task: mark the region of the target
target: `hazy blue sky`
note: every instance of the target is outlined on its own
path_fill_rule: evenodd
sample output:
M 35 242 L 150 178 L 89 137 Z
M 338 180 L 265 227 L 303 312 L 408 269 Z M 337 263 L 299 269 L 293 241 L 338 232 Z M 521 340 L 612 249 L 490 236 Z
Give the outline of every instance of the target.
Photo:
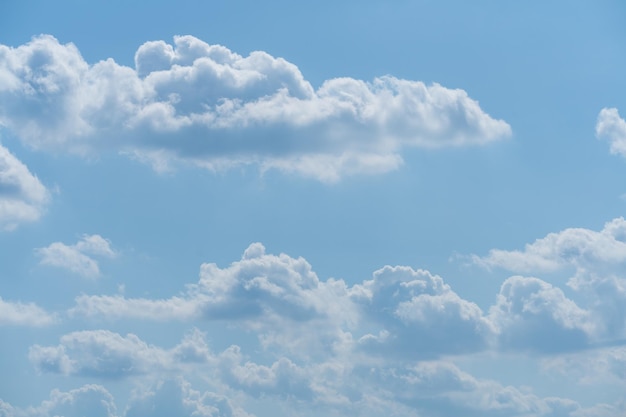
M 4 1 L 0 6 L 0 417 L 277 416 L 626 416 L 626 62 L 626 4 L 617 0 L 553 2 L 451 1 L 194 1 L 32 1 Z

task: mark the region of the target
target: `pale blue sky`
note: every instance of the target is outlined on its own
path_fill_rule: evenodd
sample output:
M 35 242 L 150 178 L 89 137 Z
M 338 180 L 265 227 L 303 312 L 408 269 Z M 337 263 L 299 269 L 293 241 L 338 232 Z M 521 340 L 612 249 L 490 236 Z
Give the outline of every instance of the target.
M 129 417 L 137 415 L 268 416 L 366 415 L 431 416 L 622 416 L 624 411 L 626 351 L 626 226 L 621 218 L 626 210 L 626 76 L 626 6 L 618 1 L 525 2 L 397 1 L 328 2 L 164 1 L 145 2 L 9 1 L 0 6 L 0 370 L 0 416 L 80 416 L 83 411 L 66 407 L 70 398 L 95 415 Z

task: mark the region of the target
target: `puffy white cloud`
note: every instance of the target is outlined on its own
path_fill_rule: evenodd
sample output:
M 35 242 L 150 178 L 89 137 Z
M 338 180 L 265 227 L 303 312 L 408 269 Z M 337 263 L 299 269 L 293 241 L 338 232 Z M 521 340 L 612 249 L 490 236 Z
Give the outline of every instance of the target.
M 4 300 L 0 296 L 0 326 L 7 325 L 32 326 L 43 326 L 53 324 L 56 320 L 56 315 L 46 312 L 45 310 L 33 303 L 29 303 L 13 302 Z
M 234 404 L 225 396 L 211 392 L 200 392 L 192 389 L 190 384 L 181 378 L 176 380 L 167 380 L 160 383 L 151 391 L 143 392 L 135 395 L 124 414 L 125 417 L 168 417 L 172 416 L 189 417 L 251 417 L 244 410 Z
M 503 283 L 495 305 L 490 308 L 490 318 L 498 328 L 500 347 L 504 349 L 549 352 L 559 352 L 582 349 L 587 346 L 595 330 L 589 312 L 580 308 L 571 300 L 567 299 L 561 290 L 540 279 L 515 276 L 509 278 Z
M 593 331 L 586 330 L 596 342 L 626 337 L 626 312 L 623 308 L 626 297 L 626 280 L 622 277 L 626 269 L 626 220 L 620 217 L 607 222 L 601 230 L 597 231 L 581 228 L 570 228 L 556 233 L 552 233 L 525 246 L 524 250 L 509 251 L 496 249 L 492 250 L 484 257 L 473 256 L 474 262 L 487 268 L 500 267 L 519 273 L 528 272 L 541 272 L 572 271 L 567 286 L 584 296 L 586 312 L 584 320 L 580 323 L 581 329 L 592 324 Z M 561 291 L 553 288 L 548 291 L 559 295 L 546 304 L 554 307 L 556 299 L 561 299 L 563 311 L 575 312 L 570 301 L 565 302 Z M 581 311 L 575 314 L 582 320 Z
M 15 229 L 20 223 L 36 221 L 40 218 L 50 197 L 48 191 L 38 178 L 29 171 L 28 167 L 19 160 L 4 146 L 0 145 L 0 229 L 10 230 Z
M 618 154 L 626 158 L 626 121 L 620 117 L 618 110 L 615 108 L 603 108 L 598 116 L 596 127 L 596 135 L 598 139 L 607 140 L 610 145 L 610 152 L 613 154 Z
M 32 346 L 29 353 L 29 358 L 39 371 L 88 376 L 115 377 L 144 373 L 149 369 L 165 366 L 166 358 L 162 350 L 148 345 L 133 334 L 129 334 L 125 337 L 113 332 L 102 330 L 95 331 L 83 331 L 75 332 L 65 335 L 61 339 L 61 344 L 55 347 L 44 347 L 37 345 Z
M 414 270 L 408 267 L 387 267 L 375 272 L 372 280 L 350 287 L 340 280 L 321 281 L 304 258 L 293 258 L 284 254 L 277 255 L 266 254 L 264 246 L 255 242 L 244 253 L 241 260 L 234 262 L 227 268 L 220 268 L 214 264 L 202 264 L 198 284 L 188 285 L 185 293 L 168 299 L 154 300 L 113 296 L 79 296 L 69 315 L 85 317 L 103 315 L 109 318 L 134 318 L 156 320 L 196 320 L 201 319 L 224 320 L 240 324 L 256 333 L 263 344 L 285 349 L 293 354 L 311 354 L 349 349 L 355 342 L 353 335 L 357 337 L 359 346 L 368 352 L 393 352 L 397 356 L 421 358 L 453 353 L 464 353 L 485 349 L 494 333 L 493 327 L 477 305 L 461 298 L 439 277 L 422 270 Z
M 191 388 L 190 384 L 181 378 L 163 380 L 150 389 L 136 390 L 124 412 L 118 413 L 114 398 L 103 386 L 90 384 L 83 387 L 65 392 L 56 389 L 51 392 L 49 400 L 45 400 L 38 407 L 29 407 L 25 409 L 18 408 L 0 400 L 0 416 L 7 417 L 113 417 L 243 417 L 252 417 L 223 395 L 211 392 L 200 392 Z
M 626 221 L 620 217 L 607 222 L 600 232 L 582 228 L 569 228 L 557 233 L 550 233 L 545 237 L 525 246 L 523 251 L 516 250 L 510 251 L 496 249 L 490 250 L 488 255 L 484 257 L 473 255 L 472 260 L 477 264 L 489 268 L 498 267 L 521 273 L 530 272 L 555 271 L 569 266 L 579 268 L 601 268 L 603 264 L 615 265 L 626 261 Z
M 40 264 L 44 265 L 53 266 L 66 269 L 81 276 L 89 278 L 96 278 L 100 276 L 100 269 L 97 261 L 88 255 L 103 257 L 114 258 L 116 254 L 111 247 L 110 242 L 99 235 L 85 235 L 75 245 L 67 245 L 61 242 L 55 242 L 46 247 L 37 249 L 36 252 L 41 258 Z
M 83 387 L 65 392 L 55 389 L 50 394 L 50 399 L 42 402 L 40 406 L 21 409 L 13 406 L 0 400 L 0 416 L 5 417 L 82 417 L 86 416 L 95 417 L 117 417 L 117 410 L 112 395 L 103 387 L 99 385 L 85 385 Z
M 466 353 L 485 349 L 493 335 L 493 328 L 477 305 L 461 298 L 441 278 L 426 271 L 401 266 L 395 267 L 386 266 L 374 273 L 373 279 L 356 286 L 352 290 L 353 297 L 361 307 L 368 321 L 381 324 L 373 329 L 378 329 L 378 334 L 369 333 L 359 339 L 359 343 L 363 348 L 380 352 L 381 354 L 419 357 L 438 356 L 443 354 Z
M 308 262 L 302 258 L 293 258 L 284 254 L 276 255 L 266 254 L 264 246 L 256 242 L 246 250 L 241 260 L 232 263 L 229 267 L 221 268 L 214 264 L 201 264 L 199 283 L 188 285 L 185 293 L 168 299 L 155 300 L 117 296 L 79 296 L 76 300 L 76 306 L 68 313 L 73 316 L 91 316 L 102 315 L 112 318 L 134 318 L 156 320 L 192 320 L 196 319 L 227 320 L 240 323 L 246 328 L 256 331 L 262 342 L 297 350 L 297 344 L 311 352 L 316 347 L 323 350 L 332 349 L 341 332 L 340 327 L 357 319 L 356 308 L 348 301 L 346 283 L 337 280 L 320 281 Z
M 172 45 L 159 41 L 145 43 L 136 51 L 134 68 L 119 65 L 110 59 L 91 65 L 85 62 L 74 44 L 62 45 L 51 36 L 40 36 L 16 48 L 0 47 L 0 121 L 31 146 L 42 149 L 60 149 L 80 153 L 107 148 L 129 153 L 163 168 L 174 161 L 185 161 L 216 171 L 239 165 L 257 164 L 262 170 L 273 169 L 297 173 L 327 181 L 335 181 L 345 175 L 389 171 L 402 163 L 401 152 L 406 147 L 436 147 L 486 144 L 509 136 L 512 131 L 506 122 L 492 118 L 464 91 L 386 76 L 367 82 L 350 78 L 330 79 L 315 90 L 294 64 L 260 51 L 243 57 L 220 45 L 210 45 L 190 36 L 176 36 Z
M 249 361 L 242 363 L 244 359 L 239 346 L 232 346 L 220 354 L 219 366 L 223 380 L 235 389 L 240 389 L 253 396 L 270 395 L 286 398 L 297 398 L 303 400 L 311 400 L 315 394 L 311 385 L 312 373 L 298 366 L 287 358 L 281 358 L 269 366 L 262 365 Z

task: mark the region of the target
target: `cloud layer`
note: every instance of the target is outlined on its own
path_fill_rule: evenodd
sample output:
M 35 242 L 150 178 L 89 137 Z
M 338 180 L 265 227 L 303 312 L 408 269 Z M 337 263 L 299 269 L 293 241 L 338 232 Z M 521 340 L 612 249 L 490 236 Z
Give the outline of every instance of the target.
M 210 45 L 192 36 L 176 36 L 173 45 L 160 41 L 146 42 L 135 53 L 135 68 L 123 66 L 110 59 L 89 65 L 73 44 L 62 45 L 53 37 L 44 35 L 16 48 L 0 45 L 0 122 L 34 148 L 87 154 L 95 150 L 111 149 L 132 154 L 151 163 L 157 168 L 165 168 L 175 161 L 184 161 L 218 171 L 239 165 L 256 164 L 261 170 L 272 169 L 298 173 L 325 181 L 335 181 L 345 175 L 389 171 L 402 163 L 401 151 L 407 147 L 440 147 L 484 144 L 510 136 L 511 130 L 506 122 L 492 118 L 464 91 L 386 76 L 367 82 L 350 78 L 329 79 L 315 90 L 294 64 L 260 51 L 241 56 L 220 45 Z

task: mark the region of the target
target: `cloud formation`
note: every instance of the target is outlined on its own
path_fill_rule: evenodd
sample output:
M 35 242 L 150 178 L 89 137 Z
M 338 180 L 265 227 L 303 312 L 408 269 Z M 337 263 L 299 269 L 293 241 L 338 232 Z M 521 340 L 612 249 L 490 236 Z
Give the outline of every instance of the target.
M 92 65 L 87 63 L 73 44 L 62 45 L 52 36 L 42 35 L 16 48 L 0 45 L 0 122 L 15 132 L 26 143 L 35 148 L 87 154 L 96 150 L 109 149 L 132 154 L 161 168 L 183 161 L 214 170 L 253 164 L 262 170 L 273 169 L 296 173 L 326 181 L 335 181 L 346 175 L 390 171 L 402 163 L 401 151 L 407 147 L 431 148 L 485 144 L 510 136 L 511 130 L 506 122 L 492 118 L 465 91 L 386 76 L 367 82 L 350 78 L 329 79 L 315 90 L 294 64 L 260 51 L 241 56 L 220 45 L 211 45 L 191 36 L 176 36 L 172 46 L 163 41 L 146 42 L 135 53 L 135 68 L 123 66 L 110 59 Z
M 56 320 L 56 315 L 46 312 L 45 310 L 33 303 L 29 303 L 13 302 L 4 300 L 0 296 L 0 326 L 6 325 L 21 326 L 43 326 L 53 324 Z
M 101 274 L 98 262 L 92 256 L 111 258 L 115 257 L 116 253 L 111 247 L 110 242 L 99 235 L 84 235 L 75 245 L 67 245 L 61 242 L 55 242 L 46 247 L 36 249 L 36 253 L 41 257 L 40 264 L 50 266 L 66 269 L 74 273 L 87 278 L 97 278 Z
M 487 256 L 481 257 L 473 254 L 472 259 L 474 263 L 487 268 L 497 267 L 520 273 L 549 272 L 560 270 L 569 267 L 580 269 L 588 268 L 601 269 L 603 265 L 618 265 L 626 261 L 626 220 L 621 217 L 608 221 L 600 232 L 582 228 L 569 228 L 559 232 L 549 234 L 543 238 L 538 239 L 533 243 L 525 245 L 524 250 L 509 250 L 494 249 L 490 250 Z
M 620 117 L 618 110 L 615 108 L 603 108 L 599 114 L 596 125 L 596 137 L 599 139 L 608 141 L 610 145 L 610 152 L 613 154 L 617 154 L 623 157 L 626 157 L 626 121 Z
M 587 304 L 583 313 L 557 289 L 536 280 L 531 286 L 536 288 L 542 296 L 547 296 L 543 303 L 543 308 L 560 305 L 561 312 L 553 311 L 564 320 L 561 324 L 578 322 L 578 326 L 566 325 L 572 330 L 576 327 L 589 335 L 593 335 L 593 341 L 606 343 L 611 340 L 626 337 L 626 312 L 623 308 L 626 298 L 626 279 L 622 276 L 626 263 L 626 220 L 621 217 L 608 221 L 600 231 L 581 228 L 569 228 L 559 232 L 552 233 L 525 246 L 523 250 L 507 250 L 493 249 L 484 257 L 472 255 L 473 263 L 488 268 L 498 267 L 517 273 L 532 273 L 563 272 L 569 275 L 567 286 L 583 296 Z M 508 284 L 507 292 L 522 282 L 523 278 L 513 278 Z
M 200 280 L 195 284 L 188 284 L 185 293 L 165 299 L 127 298 L 121 295 L 82 295 L 76 298 L 76 304 L 69 312 L 71 317 L 196 322 L 207 320 L 223 320 L 255 334 L 264 347 L 301 357 L 352 353 L 400 361 L 433 359 L 448 355 L 460 355 L 491 350 L 520 351 L 542 354 L 584 349 L 595 343 L 617 337 L 625 331 L 626 314 L 618 314 L 620 302 L 626 301 L 626 291 L 620 290 L 621 280 L 613 277 L 613 295 L 600 302 L 581 307 L 565 296 L 562 290 L 538 278 L 515 276 L 506 279 L 486 315 L 478 305 L 459 296 L 442 278 L 427 271 L 403 266 L 387 266 L 373 273 L 372 279 L 349 287 L 343 280 L 320 280 L 304 258 L 267 254 L 262 244 L 256 243 L 247 248 L 241 259 L 222 269 L 213 263 L 201 265 Z M 586 285 L 596 285 L 591 279 Z M 604 280 L 603 284 L 606 288 L 610 283 Z
M 15 229 L 19 224 L 38 220 L 43 213 L 46 205 L 50 198 L 49 192 L 36 176 L 31 173 L 27 167 L 6 148 L 0 144 L 0 229 L 9 230 Z

